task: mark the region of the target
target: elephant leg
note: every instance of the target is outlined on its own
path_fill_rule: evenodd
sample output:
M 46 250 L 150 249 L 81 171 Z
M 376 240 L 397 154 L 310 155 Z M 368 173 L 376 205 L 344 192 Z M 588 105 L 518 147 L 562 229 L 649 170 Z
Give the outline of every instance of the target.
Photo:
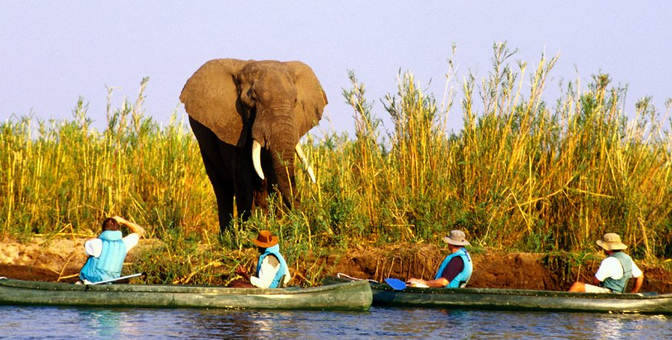
M 236 209 L 238 214 L 243 220 L 247 220 L 250 216 L 253 208 L 254 196 L 253 192 L 258 185 L 259 179 L 253 170 L 253 166 L 251 160 L 251 148 L 244 148 L 240 149 L 236 148 L 237 150 L 229 155 L 236 178 L 233 184 L 234 188 L 236 203 Z
M 221 173 L 218 166 L 215 165 L 209 160 L 204 157 L 204 164 L 214 190 L 216 197 L 218 209 L 218 215 L 220 227 L 220 232 L 224 232 L 230 225 L 233 219 L 234 209 L 234 194 L 233 196 L 234 188 L 232 181 L 227 179 Z
M 206 172 L 213 187 L 216 197 L 218 208 L 218 214 L 220 229 L 222 233 L 230 224 L 233 218 L 234 210 L 234 188 L 231 171 L 226 164 L 222 156 L 221 147 L 222 142 L 209 129 L 190 117 L 190 124 L 198 142 Z

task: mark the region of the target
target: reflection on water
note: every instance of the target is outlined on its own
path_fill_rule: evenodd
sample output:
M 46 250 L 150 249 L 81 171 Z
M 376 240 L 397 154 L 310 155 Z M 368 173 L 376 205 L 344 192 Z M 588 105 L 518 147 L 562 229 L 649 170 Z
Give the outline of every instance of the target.
M 141 338 L 164 339 L 326 339 L 330 340 L 383 338 L 400 339 L 619 339 L 625 338 L 648 339 L 672 339 L 672 318 L 665 316 L 571 313 L 470 311 L 427 309 L 374 308 L 367 312 L 271 311 L 247 311 L 180 309 L 118 309 L 0 306 L 0 339 L 44 338 L 57 339 L 85 338 L 90 339 L 134 339 Z
M 109 310 L 79 310 L 78 313 L 82 323 L 83 323 L 83 328 L 89 330 L 86 334 L 89 337 L 98 337 L 109 338 L 117 335 L 118 334 L 126 334 L 130 336 L 134 335 L 139 336 L 143 334 L 139 332 L 140 327 L 136 321 L 130 319 L 131 314 L 127 313 L 121 313 Z

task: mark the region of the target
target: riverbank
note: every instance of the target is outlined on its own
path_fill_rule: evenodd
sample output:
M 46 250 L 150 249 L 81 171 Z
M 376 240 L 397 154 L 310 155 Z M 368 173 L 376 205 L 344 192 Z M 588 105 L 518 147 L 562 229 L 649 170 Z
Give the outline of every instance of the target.
M 548 254 L 506 252 L 494 249 L 473 249 L 472 254 L 475 270 L 469 286 L 474 287 L 552 290 L 565 290 L 577 279 L 588 281 L 596 270 L 601 259 L 601 254 L 585 254 L 580 257 L 575 254 L 558 253 Z M 431 278 L 446 251 L 432 245 L 405 244 L 384 247 L 364 246 L 349 250 L 345 253 L 303 259 L 290 265 L 293 276 L 291 285 L 308 285 L 316 283 L 306 279 L 341 273 L 356 277 L 381 280 L 387 277 L 405 278 L 412 277 Z M 0 276 L 26 280 L 73 282 L 77 280 L 77 274 L 86 260 L 82 245 L 87 238 L 74 237 L 48 238 L 36 237 L 26 242 L 8 238 L 4 239 L 0 251 Z M 660 293 L 672 293 L 672 273 L 670 260 L 638 261 L 636 261 L 645 273 L 644 291 L 654 291 Z M 254 263 L 256 255 L 253 248 L 228 253 L 227 260 L 205 268 L 216 279 L 211 283 L 223 285 L 234 278 L 234 263 Z M 126 268 L 137 266 L 142 254 L 161 243 L 157 239 L 141 240 L 139 245 L 128 254 Z M 176 279 L 176 283 L 193 283 L 188 279 L 196 273 L 190 273 L 188 277 Z

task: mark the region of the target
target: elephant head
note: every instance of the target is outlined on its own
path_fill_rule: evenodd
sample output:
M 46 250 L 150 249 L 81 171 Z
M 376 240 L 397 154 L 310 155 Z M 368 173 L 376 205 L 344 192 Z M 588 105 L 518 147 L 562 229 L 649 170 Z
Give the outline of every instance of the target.
M 320 121 L 327 98 L 317 78 L 310 67 L 301 62 L 247 61 L 232 59 L 217 59 L 204 63 L 185 84 L 180 97 L 190 118 L 191 125 L 200 147 L 204 163 L 217 197 L 221 229 L 226 228 L 232 219 L 234 195 L 238 212 L 245 219 L 254 206 L 266 207 L 268 194 L 276 185 L 285 205 L 290 208 L 298 204 L 294 189 L 294 164 L 295 152 L 303 162 L 305 158 L 299 144 L 299 139 Z M 313 181 L 312 169 L 306 166 Z

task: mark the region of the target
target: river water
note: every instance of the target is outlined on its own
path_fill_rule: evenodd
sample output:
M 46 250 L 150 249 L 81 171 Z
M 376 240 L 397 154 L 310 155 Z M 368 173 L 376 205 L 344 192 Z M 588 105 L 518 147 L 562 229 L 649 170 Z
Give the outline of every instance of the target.
M 330 340 L 353 339 L 595 339 L 672 339 L 672 316 L 575 313 L 523 312 L 507 312 L 463 310 L 384 308 L 373 307 L 367 312 L 291 311 L 204 310 L 190 309 L 117 309 L 54 307 L 24 307 L 0 306 L 0 339 L 186 339 L 323 339 Z

